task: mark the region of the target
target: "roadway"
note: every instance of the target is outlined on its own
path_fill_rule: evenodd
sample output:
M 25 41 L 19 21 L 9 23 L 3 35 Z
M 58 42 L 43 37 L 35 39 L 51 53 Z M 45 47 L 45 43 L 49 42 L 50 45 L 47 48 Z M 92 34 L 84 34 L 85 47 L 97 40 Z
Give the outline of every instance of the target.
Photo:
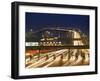
M 76 49 L 62 49 L 60 50 L 55 51 L 51 52 L 45 54 L 48 56 L 45 56 L 36 61 L 35 62 L 33 58 L 31 61 L 30 60 L 31 63 L 25 68 L 32 68 L 47 67 L 52 67 L 67 66 L 72 66 L 85 65 L 89 65 L 89 51 L 86 49 L 78 49 L 80 50 Z

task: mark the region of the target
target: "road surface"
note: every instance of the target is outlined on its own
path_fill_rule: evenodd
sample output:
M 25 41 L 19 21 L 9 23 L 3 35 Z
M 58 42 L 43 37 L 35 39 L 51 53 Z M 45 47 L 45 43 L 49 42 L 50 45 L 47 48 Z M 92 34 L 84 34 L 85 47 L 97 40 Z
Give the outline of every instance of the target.
M 45 54 L 48 56 L 45 56 L 40 59 L 36 61 L 34 61 L 34 58 L 32 59 L 31 60 L 26 68 L 32 68 L 47 67 L 52 67 L 67 66 L 72 66 L 85 65 L 89 65 L 89 51 L 86 49 L 78 49 L 80 50 L 76 49 L 62 49 L 60 50 L 55 51 L 51 52 Z

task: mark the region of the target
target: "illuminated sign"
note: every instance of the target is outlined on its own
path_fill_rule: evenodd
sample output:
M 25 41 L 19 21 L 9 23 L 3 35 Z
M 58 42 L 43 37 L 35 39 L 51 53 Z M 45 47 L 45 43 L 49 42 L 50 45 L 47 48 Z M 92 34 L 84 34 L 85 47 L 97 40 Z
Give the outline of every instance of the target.
M 39 43 L 37 42 L 26 42 L 26 46 L 39 46 Z

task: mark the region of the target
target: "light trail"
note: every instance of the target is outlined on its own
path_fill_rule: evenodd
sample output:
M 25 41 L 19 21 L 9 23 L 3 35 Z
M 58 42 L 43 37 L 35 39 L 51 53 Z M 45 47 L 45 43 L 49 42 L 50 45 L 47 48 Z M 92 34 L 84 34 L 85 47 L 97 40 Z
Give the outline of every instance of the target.
M 44 58 L 37 60 L 39 61 L 34 62 L 25 68 L 31 68 L 46 67 L 54 67 L 63 66 L 61 67 L 66 66 L 71 66 L 84 65 L 88 65 L 89 63 L 89 55 L 87 50 L 86 49 L 82 50 L 84 49 L 80 50 L 79 48 L 80 51 L 79 51 L 76 49 L 70 49 L 72 50 L 67 49 L 64 49 L 60 50 L 52 52 L 47 53 L 45 54 L 49 54 L 48 55 L 52 53 L 52 55 L 48 57 L 48 59 L 45 58 L 47 57 L 42 57 Z M 82 55 L 83 53 L 84 57 L 83 59 Z

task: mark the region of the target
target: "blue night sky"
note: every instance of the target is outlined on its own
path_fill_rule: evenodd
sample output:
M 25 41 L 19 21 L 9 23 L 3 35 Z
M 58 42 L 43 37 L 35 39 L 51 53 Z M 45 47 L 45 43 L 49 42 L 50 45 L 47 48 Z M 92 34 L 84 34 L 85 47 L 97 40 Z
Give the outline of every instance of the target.
M 26 12 L 25 17 L 27 18 L 25 19 L 26 25 L 26 32 L 30 30 L 31 29 L 34 31 L 38 30 L 45 27 L 45 28 L 48 27 L 59 27 L 62 28 L 60 27 L 65 28 L 78 28 L 79 29 L 86 34 L 89 35 L 89 16 L 87 15 L 78 15 L 64 14 L 55 14 L 41 13 L 32 13 Z

